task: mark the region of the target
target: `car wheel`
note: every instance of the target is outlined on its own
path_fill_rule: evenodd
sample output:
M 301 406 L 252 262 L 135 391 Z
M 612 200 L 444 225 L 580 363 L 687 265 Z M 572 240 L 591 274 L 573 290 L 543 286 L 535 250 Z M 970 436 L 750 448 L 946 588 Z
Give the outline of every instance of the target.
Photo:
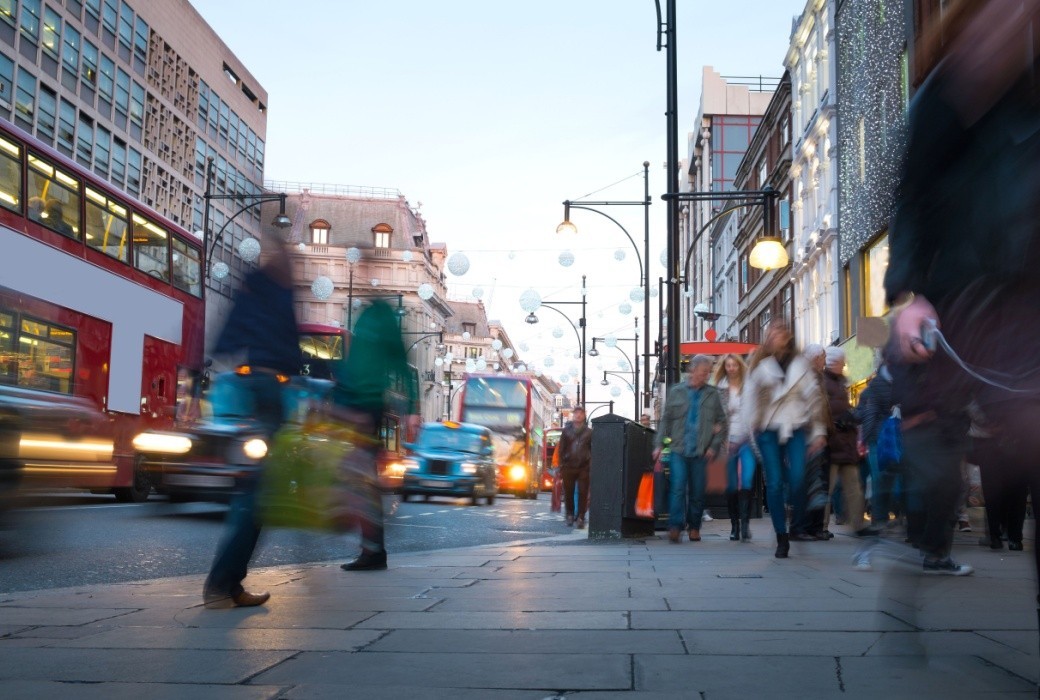
M 143 464 L 143 458 L 139 456 L 134 460 L 133 475 L 133 481 L 131 486 L 116 488 L 112 490 L 118 502 L 140 503 L 146 501 L 151 493 L 152 487 L 151 479 L 145 470 Z
M 401 492 L 401 498 L 402 502 L 409 502 L 411 499 L 411 493 Z

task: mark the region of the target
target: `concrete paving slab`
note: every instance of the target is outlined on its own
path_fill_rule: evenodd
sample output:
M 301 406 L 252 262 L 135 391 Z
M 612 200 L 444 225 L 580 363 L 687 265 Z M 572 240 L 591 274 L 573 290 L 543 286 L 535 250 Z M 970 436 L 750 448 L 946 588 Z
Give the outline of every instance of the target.
M 991 693 L 995 694 L 1025 691 L 1036 687 L 1032 683 L 1003 669 L 971 656 L 935 656 L 924 659 L 917 657 L 844 657 L 840 659 L 842 681 L 844 688 L 855 691 L 868 691 L 881 695 L 893 694 L 903 697 L 912 697 L 921 693 L 936 694 L 944 693 L 948 697 L 968 697 L 977 693 Z
M 355 651 L 368 645 L 382 636 L 385 632 L 377 630 L 288 629 L 146 628 L 137 628 L 131 627 L 105 631 L 89 637 L 63 642 L 59 646 L 65 648 L 118 649 L 201 649 L 250 650 Z
M 10 680 L 50 680 L 87 683 L 120 681 L 125 682 L 141 681 L 143 675 L 151 683 L 239 683 L 294 656 L 298 652 L 272 651 L 169 650 L 148 650 L 126 649 L 117 654 L 105 649 L 79 649 L 27 648 L 23 649 L 7 649 L 0 659 L 0 679 L 6 682 Z
M 4 616 L 7 609 L 13 607 L 86 609 L 117 609 L 121 610 L 163 607 L 172 608 L 184 608 L 197 603 L 201 594 L 196 591 L 177 595 L 149 593 L 145 591 L 118 592 L 101 590 L 92 592 L 83 592 L 67 595 L 55 594 L 51 591 L 37 592 L 35 596 L 0 603 L 0 616 Z
M 147 610 L 123 616 L 120 620 L 120 625 L 126 627 L 192 627 L 215 628 L 347 629 L 372 616 L 373 611 L 298 610 L 284 604 L 280 606 L 274 599 L 266 605 L 259 607 L 208 610 L 201 606 L 181 611 Z
M 681 639 L 675 631 L 597 630 L 593 639 L 583 630 L 393 630 L 368 647 L 365 651 L 380 652 L 427 652 L 433 650 L 450 649 L 457 653 L 563 654 L 568 655 L 595 654 L 631 654 L 636 653 L 659 654 L 685 654 Z
M 124 616 L 134 611 L 130 608 L 116 609 L 37 607 L 19 607 L 11 606 L 4 608 L 0 614 L 4 619 L 5 624 L 12 626 L 64 626 L 81 625 Z
M 1037 658 L 1013 652 L 987 654 L 979 658 L 983 661 L 1024 680 L 1027 685 L 1031 683 L 1035 684 L 1040 668 Z M 1040 696 L 1040 690 L 1034 690 L 1037 696 Z
M 179 683 L 168 684 L 144 682 L 122 683 L 69 683 L 54 681 L 4 681 L 3 692 L 5 700 L 38 700 L 42 698 L 69 698 L 74 697 L 78 700 L 139 700 L 143 697 L 153 700 L 183 700 L 188 693 L 193 700 L 272 700 L 280 697 L 283 689 L 277 686 L 256 686 L 193 684 L 189 686 Z
M 880 632 L 771 631 L 733 631 L 696 629 L 698 630 L 680 630 L 680 634 L 686 645 L 689 655 L 735 655 L 746 654 L 756 656 L 837 656 L 865 654 L 875 646 L 884 634 Z
M 362 652 L 358 654 L 305 652 L 273 669 L 259 674 L 249 682 L 267 685 L 297 683 L 303 681 L 316 685 L 315 680 L 320 679 L 322 685 L 378 686 L 390 681 L 400 685 L 431 688 L 534 689 L 554 691 L 564 686 L 567 690 L 599 689 L 627 689 L 631 687 L 631 662 L 629 656 L 610 654 L 583 656 L 580 664 L 564 654 L 487 654 Z
M 441 613 L 434 611 L 425 613 L 410 613 L 394 612 L 378 613 L 358 624 L 357 629 L 441 629 L 445 630 L 476 629 L 564 629 L 587 630 L 624 629 L 629 628 L 628 613 L 620 612 L 453 612 Z
M 436 612 L 470 612 L 523 611 L 527 612 L 552 611 L 567 612 L 652 610 L 662 611 L 670 609 L 663 598 L 630 598 L 626 596 L 609 596 L 592 598 L 576 595 L 569 597 L 548 597 L 536 595 L 524 595 L 504 599 L 494 598 L 451 598 L 437 604 L 435 608 Z
M 376 685 L 359 686 L 351 684 L 350 693 L 366 700 L 401 700 L 401 698 L 420 698 L 424 700 L 545 700 L 548 691 L 540 690 L 503 690 L 452 688 L 432 688 L 428 686 Z M 322 685 L 302 684 L 294 687 L 278 697 L 288 700 L 341 700 L 345 697 L 343 688 L 335 685 Z M 582 693 L 579 697 L 584 698 L 586 693 Z
M 1038 656 L 1038 646 L 1040 646 L 1040 635 L 1034 632 L 1020 631 L 1002 631 L 982 630 L 977 633 L 987 638 L 992 639 L 1013 649 L 1027 654 L 1033 656 Z
M 829 597 L 823 596 L 816 599 L 796 598 L 776 598 L 728 596 L 716 596 L 706 597 L 685 595 L 664 597 L 671 611 L 725 611 L 764 612 L 785 611 L 846 612 L 875 612 L 879 610 L 878 601 L 871 599 L 853 599 L 843 596 Z M 906 606 L 890 602 L 889 607 L 899 610 L 906 610 Z
M 872 656 L 980 656 L 988 654 L 1000 654 L 1017 651 L 1012 647 L 987 637 L 980 632 L 885 632 L 874 646 L 865 655 Z
M 844 631 L 851 632 L 874 631 L 910 631 L 911 627 L 886 615 L 870 612 L 824 612 L 802 611 L 795 612 L 779 611 L 769 614 L 753 612 L 725 611 L 690 612 L 686 611 L 668 612 L 632 611 L 632 629 L 672 629 L 774 631 L 782 630 L 799 631 Z
M 32 627 L 12 635 L 13 638 L 27 638 L 53 640 L 73 640 L 95 635 L 117 626 L 114 620 L 112 623 L 102 623 L 80 626 L 48 626 Z
M 635 689 L 641 691 L 670 692 L 682 697 L 696 698 L 702 693 L 704 698 L 763 698 L 763 689 L 768 689 L 769 698 L 782 697 L 785 693 L 803 698 L 832 698 L 840 696 L 841 691 L 834 658 L 821 657 L 771 656 L 750 658 L 746 656 L 690 656 L 636 655 L 634 659 Z

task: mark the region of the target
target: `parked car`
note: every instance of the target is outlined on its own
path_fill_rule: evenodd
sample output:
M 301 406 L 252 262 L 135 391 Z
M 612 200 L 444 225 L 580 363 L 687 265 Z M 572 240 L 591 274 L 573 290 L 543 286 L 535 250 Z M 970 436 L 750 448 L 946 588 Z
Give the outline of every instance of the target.
M 476 424 L 443 421 L 424 424 L 416 442 L 406 445 L 412 454 L 403 462 L 405 468 L 401 490 L 402 500 L 407 501 L 412 495 L 469 497 L 476 506 L 483 497 L 488 505 L 493 504 L 498 491 L 498 482 L 491 433 L 487 428 Z
M 249 380 L 248 371 L 241 370 L 214 375 L 204 395 L 202 419 L 182 431 L 143 432 L 133 439 L 137 456 L 158 491 L 175 501 L 194 500 L 228 502 L 245 478 L 252 476 L 269 449 L 267 441 L 254 418 L 251 394 L 243 390 L 243 384 Z M 308 412 L 327 400 L 332 388 L 332 381 L 301 376 L 291 377 L 285 376 L 284 383 L 285 412 L 287 421 L 302 421 Z

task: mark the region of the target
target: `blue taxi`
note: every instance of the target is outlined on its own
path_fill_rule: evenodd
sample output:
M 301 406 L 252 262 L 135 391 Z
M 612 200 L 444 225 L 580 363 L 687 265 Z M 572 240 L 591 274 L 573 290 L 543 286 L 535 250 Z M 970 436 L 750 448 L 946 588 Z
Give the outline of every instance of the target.
M 416 442 L 405 445 L 411 454 L 402 463 L 404 470 L 401 488 L 402 500 L 408 501 L 413 495 L 467 497 L 476 505 L 482 497 L 488 505 L 493 504 L 498 491 L 497 473 L 491 434 L 488 428 L 475 424 L 444 421 L 424 423 Z

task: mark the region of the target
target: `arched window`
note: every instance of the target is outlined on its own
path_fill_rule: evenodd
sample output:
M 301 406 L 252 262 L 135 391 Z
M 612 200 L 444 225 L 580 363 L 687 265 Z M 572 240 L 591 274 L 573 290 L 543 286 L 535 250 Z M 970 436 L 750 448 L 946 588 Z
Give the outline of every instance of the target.
M 316 219 L 310 224 L 311 234 L 311 245 L 328 245 L 329 241 L 329 233 L 331 229 L 331 225 L 325 219 Z
M 390 248 L 390 244 L 391 236 L 393 232 L 393 228 L 389 225 L 385 223 L 379 223 L 371 229 L 374 235 L 374 246 L 377 248 L 382 248 L 386 249 Z

